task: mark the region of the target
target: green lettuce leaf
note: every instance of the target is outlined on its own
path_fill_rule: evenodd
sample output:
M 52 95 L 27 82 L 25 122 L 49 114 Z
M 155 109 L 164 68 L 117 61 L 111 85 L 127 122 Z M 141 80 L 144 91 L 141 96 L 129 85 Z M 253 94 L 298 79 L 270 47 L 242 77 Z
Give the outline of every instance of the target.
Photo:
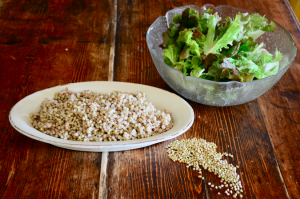
M 200 47 L 203 48 L 203 43 L 205 40 L 205 35 L 199 31 L 197 30 L 199 29 L 194 29 L 192 39 L 195 40 Z
M 258 65 L 256 65 L 253 61 L 246 58 L 242 56 L 237 59 L 227 58 L 228 61 L 234 65 L 239 74 L 243 77 L 243 81 L 252 81 L 255 76 L 260 74 L 261 71 Z
M 213 53 L 214 53 L 212 49 L 215 47 L 214 35 L 215 35 L 216 26 L 219 21 L 221 21 L 221 17 L 216 13 L 214 15 L 210 15 L 209 17 L 208 26 L 207 24 L 208 31 L 204 43 L 203 41 L 204 48 L 203 46 L 204 52 L 205 56 L 206 55 L 212 52 Z
M 192 71 L 190 72 L 190 76 L 199 77 L 201 76 L 205 69 L 200 67 L 193 67 Z
M 175 37 L 170 37 L 168 33 L 169 32 L 164 32 L 162 35 L 163 39 L 163 43 L 159 45 L 161 46 L 158 47 L 161 47 L 163 49 L 167 48 L 167 46 L 175 44 L 176 46 L 177 44 L 177 42 Z
M 179 57 L 181 58 L 179 59 L 185 59 L 191 56 L 190 52 L 190 48 L 186 45 L 185 45 L 181 52 Z
M 243 27 L 240 23 L 240 21 L 243 15 L 240 13 L 236 15 L 235 19 L 229 26 L 229 27 L 223 36 L 216 41 L 214 41 L 214 37 L 216 25 L 220 19 L 220 17 L 213 15 L 210 16 L 209 21 L 208 32 L 206 36 L 206 39 L 204 43 L 204 52 L 206 55 L 210 53 L 216 54 L 217 53 L 223 48 L 227 49 L 230 47 L 227 45 L 232 45 L 234 40 L 235 42 L 238 38 L 243 29 Z
M 263 16 L 262 16 L 257 13 L 250 15 L 251 19 L 250 20 L 250 24 L 248 24 L 247 29 L 248 29 L 246 33 L 245 34 L 246 36 L 251 37 L 255 40 L 256 39 L 267 31 L 269 31 L 273 32 L 275 29 L 275 24 L 273 21 L 269 24 L 267 23 L 268 19 L 267 19 Z
M 272 54 L 270 54 L 267 50 L 263 49 L 262 49 L 260 53 L 260 58 L 261 60 L 262 61 L 257 64 L 259 65 L 261 70 L 261 74 L 257 75 L 256 77 L 259 79 L 277 74 L 278 73 L 279 65 L 280 60 L 281 62 L 282 57 L 282 53 L 281 53 L 277 50 L 276 49 L 274 61 L 273 59 L 272 61 Z
M 190 57 L 189 59 L 184 60 L 186 61 L 180 60 L 182 61 L 177 62 L 174 64 L 174 68 L 181 71 L 185 76 L 189 76 L 192 69 L 192 65 Z
M 192 66 L 193 65 L 199 66 L 202 65 L 202 60 L 200 56 L 193 56 L 192 59 L 191 64 L 192 62 Z
M 170 24 L 169 27 L 168 31 L 168 35 L 171 37 L 175 37 L 177 34 L 178 36 L 178 34 L 180 30 L 178 26 L 174 24 Z
M 193 34 L 192 30 L 186 29 L 182 30 L 184 31 L 180 31 L 177 41 L 177 42 L 188 43 L 190 42 L 193 35 Z
M 174 45 L 169 45 L 168 48 L 165 49 L 163 53 L 163 56 L 164 54 L 165 58 L 168 58 L 171 63 L 174 64 L 177 62 L 178 62 L 179 58 L 179 52 L 180 52 L 178 48 L 179 47 L 177 47 Z
M 199 54 L 203 51 L 200 47 L 195 40 L 192 39 L 193 35 L 193 31 L 190 29 L 185 29 L 179 33 L 179 38 L 178 36 L 177 42 L 180 42 L 185 44 L 189 47 L 190 51 L 190 52 L 196 55 L 201 55 Z
M 209 19 L 209 16 L 212 15 L 208 13 L 204 13 L 202 16 L 201 14 L 198 22 L 198 25 L 196 27 L 197 30 L 204 34 L 207 34 L 208 27 L 207 27 Z

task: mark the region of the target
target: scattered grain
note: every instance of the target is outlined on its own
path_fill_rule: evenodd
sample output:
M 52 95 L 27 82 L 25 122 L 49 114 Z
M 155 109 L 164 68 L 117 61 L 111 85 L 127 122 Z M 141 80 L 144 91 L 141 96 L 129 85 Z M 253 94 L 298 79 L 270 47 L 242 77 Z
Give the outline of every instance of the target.
M 170 159 L 174 161 L 178 161 L 182 163 L 186 163 L 188 166 L 186 167 L 192 166 L 201 175 L 202 171 L 199 165 L 206 170 L 213 173 L 219 177 L 222 184 L 221 186 L 215 185 L 208 182 L 211 187 L 215 187 L 216 190 L 220 189 L 225 186 L 226 187 L 230 186 L 230 189 L 227 189 L 224 193 L 228 195 L 233 194 L 234 197 L 237 197 L 240 192 L 238 187 L 242 187 L 240 177 L 236 172 L 237 168 L 227 162 L 227 160 L 222 160 L 223 156 L 233 157 L 233 155 L 226 153 L 218 153 L 216 150 L 217 147 L 215 143 L 204 141 L 206 140 L 194 138 L 192 139 L 182 140 L 178 140 L 168 145 L 167 153 L 168 153 Z

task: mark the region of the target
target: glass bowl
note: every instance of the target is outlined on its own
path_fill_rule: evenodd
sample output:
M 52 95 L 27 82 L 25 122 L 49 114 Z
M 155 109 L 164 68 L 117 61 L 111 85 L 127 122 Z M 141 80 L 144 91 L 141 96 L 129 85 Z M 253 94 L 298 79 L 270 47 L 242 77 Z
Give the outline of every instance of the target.
M 146 37 L 146 41 L 154 63 L 159 73 L 166 83 L 175 91 L 182 96 L 195 102 L 207 105 L 216 106 L 229 106 L 242 104 L 255 99 L 266 92 L 282 77 L 294 60 L 296 55 L 297 49 L 294 45 L 294 40 L 290 33 L 282 26 L 274 21 L 276 25 L 276 30 L 273 32 L 267 32 L 257 39 L 258 42 L 264 42 L 268 51 L 274 55 L 276 48 L 283 54 L 282 59 L 279 65 L 279 72 L 275 75 L 265 78 L 248 82 L 239 82 L 235 81 L 225 82 L 217 82 L 190 76 L 186 76 L 181 72 L 171 67 L 164 63 L 163 49 L 158 46 L 163 42 L 162 33 L 167 31 L 169 24 L 172 23 L 172 18 L 175 13 L 181 13 L 187 7 L 189 7 L 199 11 L 199 14 L 203 14 L 205 9 L 212 8 L 224 19 L 228 16 L 234 18 L 237 12 L 244 12 L 253 13 L 253 12 L 233 7 L 223 5 L 216 7 L 210 4 L 207 4 L 202 7 L 191 5 L 176 8 L 171 10 L 166 13 L 166 16 L 159 17 L 148 29 Z

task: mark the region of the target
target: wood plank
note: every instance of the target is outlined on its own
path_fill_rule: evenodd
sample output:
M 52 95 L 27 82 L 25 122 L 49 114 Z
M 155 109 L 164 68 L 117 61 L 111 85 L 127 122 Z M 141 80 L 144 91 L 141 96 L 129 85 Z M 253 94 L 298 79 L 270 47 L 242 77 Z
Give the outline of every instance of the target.
M 107 179 L 107 172 L 108 156 L 108 152 L 102 152 L 101 161 L 100 179 L 99 184 L 99 193 L 98 198 L 101 199 L 106 199 L 107 197 L 107 187 L 106 183 Z
M 300 127 L 299 123 L 300 113 L 300 104 L 299 106 L 300 98 L 300 72 L 299 63 L 300 59 L 299 53 L 288 71 L 274 87 L 260 98 L 258 100 L 263 116 L 274 150 L 282 175 L 288 191 L 291 198 L 300 198 L 300 177 L 299 175 L 300 171 L 299 166 L 300 168 Z M 255 9 L 259 12 L 263 12 L 270 17 L 285 27 L 291 33 L 294 38 L 296 47 L 299 49 L 300 45 L 299 36 L 299 22 L 294 17 L 294 15 L 289 8 L 289 3 L 286 1 L 266 1 L 257 5 Z M 271 7 L 273 9 L 267 9 Z
M 115 50 L 115 43 L 116 35 L 117 17 L 117 0 L 114 0 L 112 12 L 111 17 L 111 29 L 110 33 L 111 37 L 110 44 L 109 61 L 108 79 L 108 81 L 113 81 L 114 73 L 114 68 Z
M 258 100 L 265 124 L 277 159 L 280 170 L 288 192 L 291 198 L 300 198 L 300 181 L 299 172 L 300 163 L 299 158 L 300 150 L 299 146 L 300 136 L 300 127 L 299 123 L 300 113 L 299 109 L 300 73 L 299 62 L 300 60 L 299 53 L 294 62 L 287 72 L 277 84 L 269 91 L 261 97 Z M 240 6 L 245 9 L 250 9 L 265 14 L 285 27 L 289 31 L 290 31 L 295 41 L 295 45 L 299 50 L 300 44 L 299 39 L 299 23 L 291 11 L 289 3 L 286 1 L 259 1 L 255 4 L 251 6 L 245 2 L 236 6 Z
M 242 105 L 222 108 L 205 106 L 189 101 L 196 114 L 195 122 L 190 131 L 176 139 L 199 137 L 215 142 L 219 146 L 219 150 L 229 152 L 234 155 L 232 162 L 239 165 L 243 185 L 245 189 L 245 198 L 298 198 L 297 185 L 297 178 L 298 161 L 298 156 L 291 157 L 293 148 L 297 151 L 296 142 L 292 140 L 292 147 L 286 141 L 279 151 L 274 145 L 273 132 L 270 128 L 273 123 L 272 117 L 266 116 L 266 108 L 269 103 L 268 99 L 263 101 L 259 99 Z M 218 198 L 216 192 L 210 190 L 207 186 L 208 181 L 216 182 L 217 178 L 208 172 L 204 172 L 205 178 L 204 183 L 194 175 L 191 169 L 186 168 L 183 164 L 174 163 L 168 159 L 165 148 L 171 141 L 167 141 L 156 145 L 136 150 L 121 152 L 116 152 L 110 155 L 108 174 L 109 197 L 123 198 Z M 155 68 L 145 42 L 145 35 L 148 28 L 156 18 L 163 15 L 170 9 L 183 5 L 196 4 L 192 1 L 135 1 L 119 2 L 118 11 L 117 44 L 116 55 L 115 80 L 140 83 L 154 86 L 168 90 L 171 90 L 160 77 Z M 227 1 L 208 1 L 195 2 L 200 6 L 209 3 L 216 5 L 229 5 L 258 12 L 270 16 L 279 22 L 278 18 L 284 16 L 290 16 L 286 6 L 282 1 L 259 1 L 255 3 L 247 1 Z M 281 172 L 286 163 L 278 161 L 279 153 L 291 162 L 287 164 L 290 172 Z M 297 89 L 296 84 L 292 82 L 295 77 L 287 73 L 289 81 L 286 85 L 292 85 L 293 89 Z M 282 135 L 290 138 L 289 133 L 297 127 L 294 123 L 293 126 L 285 132 L 279 131 Z M 290 103 L 294 106 L 298 105 L 296 98 L 291 99 L 292 93 L 290 97 L 283 102 Z M 292 119 L 299 118 L 295 112 Z M 299 29 L 290 27 L 295 33 Z M 289 153 L 284 152 L 283 149 L 288 149 Z M 276 7 L 275 11 L 269 8 Z M 272 114 L 276 117 L 275 110 Z M 281 136 L 277 141 L 282 141 Z M 292 172 L 293 177 L 288 176 Z M 287 182 L 287 178 L 293 179 Z M 273 96 L 273 100 L 277 99 Z
M 116 59 L 114 76 L 116 81 L 130 82 L 143 84 L 152 86 L 161 87 L 160 85 L 165 85 L 164 81 L 160 77 L 150 56 L 146 42 L 146 33 L 148 28 L 155 19 L 153 16 L 156 12 L 158 17 L 164 14 L 163 10 L 165 6 L 163 2 L 154 1 L 145 3 L 144 4 L 139 1 L 121 1 L 118 6 L 118 19 L 116 44 Z
M 0 127 L 0 182 L 1 186 L 0 193 L 0 198 L 97 198 L 99 194 L 99 182 L 101 158 L 101 153 L 78 152 L 59 148 L 30 139 L 13 130 L 8 121 L 9 110 L 15 103 L 31 93 L 50 87 L 73 82 L 103 80 L 107 80 L 110 35 L 107 33 L 110 26 L 110 9 L 112 5 L 110 1 L 83 0 L 77 1 L 68 0 L 63 2 L 53 0 L 45 1 L 38 0 L 30 1 L 18 1 L 12 0 L 1 3 L 0 20 L 0 72 L 1 76 L 0 81 L 1 90 L 0 99 L 0 118 L 1 122 Z

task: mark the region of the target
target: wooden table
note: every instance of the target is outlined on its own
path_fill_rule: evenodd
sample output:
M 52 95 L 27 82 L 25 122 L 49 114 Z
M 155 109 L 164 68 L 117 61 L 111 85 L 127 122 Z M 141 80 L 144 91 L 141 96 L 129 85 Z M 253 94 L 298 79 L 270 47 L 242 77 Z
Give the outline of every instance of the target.
M 212 174 L 205 170 L 203 182 L 185 164 L 175 163 L 168 158 L 165 147 L 175 139 L 140 149 L 120 152 L 103 153 L 81 152 L 67 150 L 37 141 L 24 136 L 13 129 L 8 120 L 8 114 L 13 105 L 26 96 L 40 90 L 67 83 L 89 81 L 120 81 L 144 84 L 172 91 L 159 75 L 152 60 L 146 44 L 146 31 L 156 18 L 163 15 L 170 9 L 184 5 L 194 4 L 201 6 L 207 3 L 218 5 L 229 5 L 265 14 L 281 24 L 289 30 L 295 39 L 295 44 L 299 49 L 300 35 L 299 24 L 287 0 L 254 0 L 248 1 L 226 0 L 195 1 L 187 0 L 170 1 L 152 0 L 85 0 L 0 0 L 0 137 L 0 198 L 10 199 L 17 198 L 226 198 L 223 194 L 218 196 L 216 191 L 212 191 L 207 184 L 219 180 Z M 300 198 L 300 59 L 299 54 L 288 71 L 274 87 L 261 97 L 245 104 L 231 107 L 210 107 L 187 100 L 195 112 L 195 122 L 187 132 L 176 139 L 194 138 L 203 138 L 216 143 L 219 151 L 228 152 L 234 155 L 232 163 L 240 166 L 239 171 L 245 192 L 243 198 Z

